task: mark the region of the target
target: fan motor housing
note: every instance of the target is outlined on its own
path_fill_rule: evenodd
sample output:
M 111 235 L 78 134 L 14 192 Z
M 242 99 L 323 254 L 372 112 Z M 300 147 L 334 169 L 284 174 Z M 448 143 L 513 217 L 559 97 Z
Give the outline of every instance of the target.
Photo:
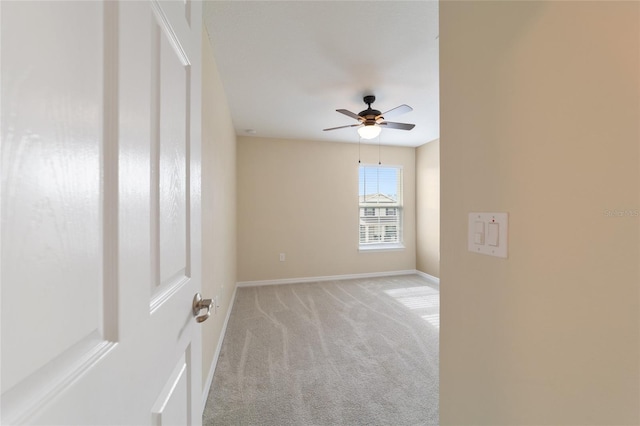
M 373 125 L 377 123 L 378 121 L 383 119 L 383 118 L 380 111 L 369 108 L 369 109 L 362 111 L 358 114 L 363 119 L 363 123 L 366 125 Z
M 372 109 L 370 108 L 360 112 L 358 115 L 362 117 L 367 117 L 371 116 L 376 117 L 382 114 L 381 113 L 379 110 Z

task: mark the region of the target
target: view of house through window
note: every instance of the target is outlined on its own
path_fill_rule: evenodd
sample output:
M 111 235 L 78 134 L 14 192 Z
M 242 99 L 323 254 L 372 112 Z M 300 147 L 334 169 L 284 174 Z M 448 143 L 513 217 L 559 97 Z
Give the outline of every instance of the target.
M 359 242 L 360 248 L 391 247 L 399 247 L 402 242 L 402 168 L 397 166 L 359 166 Z

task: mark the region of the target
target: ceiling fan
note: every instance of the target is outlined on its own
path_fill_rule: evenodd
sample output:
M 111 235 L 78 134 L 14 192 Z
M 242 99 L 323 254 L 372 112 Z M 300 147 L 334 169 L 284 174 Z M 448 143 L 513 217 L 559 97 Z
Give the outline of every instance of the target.
M 369 107 L 357 114 L 345 109 L 337 109 L 336 111 L 355 119 L 358 120 L 358 124 L 347 125 L 323 129 L 325 131 L 351 127 L 358 127 L 358 133 L 364 139 L 372 139 L 378 136 L 383 126 L 389 128 L 404 130 L 410 130 L 414 128 L 416 124 L 401 123 L 385 121 L 388 118 L 409 112 L 413 110 L 410 106 L 404 104 L 382 113 L 379 111 L 371 108 L 371 104 L 375 101 L 375 96 L 369 95 L 363 98 L 365 104 Z

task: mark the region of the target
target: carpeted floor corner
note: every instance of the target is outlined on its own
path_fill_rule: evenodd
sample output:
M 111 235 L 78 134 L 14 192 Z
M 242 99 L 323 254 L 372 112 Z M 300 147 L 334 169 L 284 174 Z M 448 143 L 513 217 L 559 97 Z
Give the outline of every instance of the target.
M 203 418 L 206 425 L 438 425 L 438 390 L 439 292 L 437 286 L 416 275 L 391 277 L 239 288 L 228 325 Z

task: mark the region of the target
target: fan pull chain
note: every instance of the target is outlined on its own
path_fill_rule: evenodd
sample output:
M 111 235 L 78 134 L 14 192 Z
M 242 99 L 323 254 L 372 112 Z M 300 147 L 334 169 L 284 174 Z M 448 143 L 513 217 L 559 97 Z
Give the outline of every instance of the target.
M 362 139 L 359 135 L 358 146 L 358 163 L 361 164 L 361 151 L 360 147 L 361 139 Z
M 381 165 L 381 153 L 380 155 L 381 149 L 381 144 L 380 142 L 381 138 L 379 134 L 378 137 L 378 141 L 379 153 L 378 151 L 379 156 L 379 160 L 378 164 Z

